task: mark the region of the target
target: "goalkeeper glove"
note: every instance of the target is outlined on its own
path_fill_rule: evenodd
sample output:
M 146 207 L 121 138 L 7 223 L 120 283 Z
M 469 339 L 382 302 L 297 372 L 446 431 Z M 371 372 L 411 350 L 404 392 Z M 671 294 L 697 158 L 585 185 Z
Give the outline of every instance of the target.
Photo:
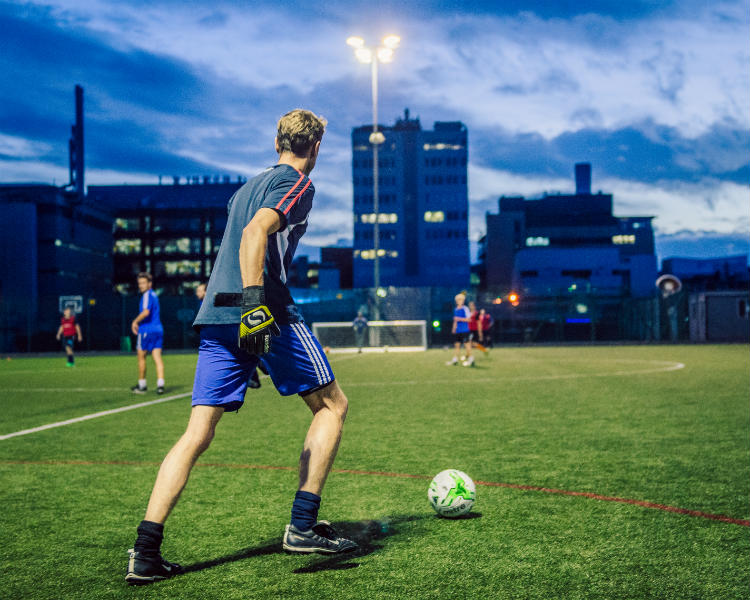
M 239 348 L 249 353 L 260 356 L 270 351 L 272 335 L 280 336 L 280 330 L 265 302 L 263 286 L 248 286 L 243 289 L 242 298 L 242 314 L 239 329 Z

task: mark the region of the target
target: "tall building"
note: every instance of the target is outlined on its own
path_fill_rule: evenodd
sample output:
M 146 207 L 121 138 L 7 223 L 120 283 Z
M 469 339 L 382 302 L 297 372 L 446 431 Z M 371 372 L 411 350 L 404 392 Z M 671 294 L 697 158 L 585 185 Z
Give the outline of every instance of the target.
M 114 287 L 122 294 L 134 293 L 136 289 L 136 275 L 142 271 L 150 272 L 154 279 L 154 287 L 168 294 L 188 293 L 200 283 L 208 280 L 226 226 L 228 200 L 242 184 L 242 180 L 231 182 L 227 177 L 221 178 L 192 178 L 188 184 L 182 184 L 178 178 L 170 185 L 136 185 L 88 186 L 89 200 L 106 208 L 113 214 L 113 237 Z
M 410 119 L 408 110 L 393 126 L 378 126 L 385 138 L 378 151 L 379 187 L 379 206 L 378 213 L 380 286 L 397 286 L 468 285 L 470 268 L 468 229 L 467 156 L 467 129 L 461 122 L 435 122 L 433 130 L 423 130 L 418 119 Z M 372 125 L 352 129 L 352 151 L 354 235 L 353 287 L 371 287 L 374 283 L 374 225 L 376 217 L 373 204 L 373 148 L 369 141 Z
M 76 310 L 82 310 L 82 303 L 111 294 L 112 278 L 111 244 L 112 238 L 110 216 L 92 203 L 79 200 L 78 194 L 45 184 L 2 184 L 0 188 L 0 213 L 7 224 L 0 239 L 0 351 L 39 349 L 38 332 L 44 332 L 52 340 L 59 323 L 59 313 L 65 296 L 80 297 Z
M 499 200 L 499 213 L 486 215 L 486 235 L 480 242 L 482 285 L 502 293 L 512 290 L 531 297 L 560 296 L 572 290 L 600 295 L 641 297 L 653 295 L 657 270 L 651 216 L 617 217 L 613 215 L 612 194 L 591 193 L 591 167 L 587 162 L 576 165 L 576 193 L 569 195 L 546 195 L 538 199 L 502 196 Z

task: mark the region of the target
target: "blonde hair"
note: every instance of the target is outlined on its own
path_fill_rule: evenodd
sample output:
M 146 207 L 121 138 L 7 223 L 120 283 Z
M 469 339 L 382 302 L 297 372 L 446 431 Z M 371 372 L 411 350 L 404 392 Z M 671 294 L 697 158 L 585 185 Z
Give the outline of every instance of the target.
M 277 140 L 280 151 L 291 152 L 297 156 L 306 156 L 314 145 L 322 139 L 327 123 L 326 119 L 306 110 L 300 109 L 295 109 L 285 114 L 278 122 L 277 131 Z
M 463 293 L 460 293 L 455 296 L 454 300 L 458 303 L 459 298 L 463 301 L 465 301 L 466 297 L 467 296 Z

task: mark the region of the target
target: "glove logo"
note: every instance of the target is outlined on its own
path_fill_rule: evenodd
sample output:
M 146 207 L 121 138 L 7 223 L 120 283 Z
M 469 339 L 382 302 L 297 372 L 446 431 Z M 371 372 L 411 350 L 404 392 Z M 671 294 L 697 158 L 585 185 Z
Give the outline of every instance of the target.
M 267 315 L 261 310 L 259 310 L 254 312 L 247 317 L 248 324 L 250 328 L 254 328 L 263 323 Z

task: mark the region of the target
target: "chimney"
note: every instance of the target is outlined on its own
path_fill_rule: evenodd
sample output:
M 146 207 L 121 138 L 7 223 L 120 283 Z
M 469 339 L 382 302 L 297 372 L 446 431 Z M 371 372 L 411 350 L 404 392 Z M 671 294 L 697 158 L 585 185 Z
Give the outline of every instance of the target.
M 70 184 L 73 188 L 78 200 L 82 200 L 85 194 L 84 179 L 84 134 L 83 111 L 83 88 L 79 85 L 75 85 L 75 124 L 71 129 L 71 137 L 69 141 L 69 168 Z
M 575 166 L 576 195 L 591 195 L 591 163 L 577 163 Z

